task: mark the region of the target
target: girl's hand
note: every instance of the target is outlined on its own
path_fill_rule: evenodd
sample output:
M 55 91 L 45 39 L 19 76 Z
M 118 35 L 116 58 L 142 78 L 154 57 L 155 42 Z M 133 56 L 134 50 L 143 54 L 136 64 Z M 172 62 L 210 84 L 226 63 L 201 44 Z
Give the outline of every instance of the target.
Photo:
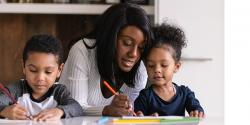
M 156 112 L 152 114 L 149 116 L 153 116 L 158 117 L 160 115 Z
M 141 117 L 145 116 L 144 115 L 143 112 L 139 111 L 137 113 L 136 111 L 136 116 Z
M 36 121 L 49 121 L 62 119 L 60 118 L 62 117 L 64 113 L 63 110 L 62 110 L 58 108 L 53 108 L 51 109 L 47 109 L 42 111 L 33 117 L 33 120 Z
M 200 112 L 197 110 L 193 111 L 192 111 L 189 113 L 190 117 L 195 117 L 204 118 L 205 116 L 204 112 Z
M 110 105 L 105 106 L 102 113 L 105 116 L 119 116 L 117 117 L 123 116 L 127 116 L 133 112 L 134 111 L 131 111 L 130 105 L 129 101 L 128 96 L 120 94 L 119 95 L 115 95 L 115 96 Z
M 136 111 L 136 116 L 140 117 L 144 116 L 143 112 L 139 111 L 137 113 Z M 155 116 L 156 117 L 160 115 L 156 112 L 150 115 L 151 116 Z
M 28 116 L 28 112 L 25 108 L 18 104 L 14 104 L 9 106 L 8 106 L 3 109 L 0 113 L 0 116 L 10 119 L 15 120 L 25 120 L 29 119 Z

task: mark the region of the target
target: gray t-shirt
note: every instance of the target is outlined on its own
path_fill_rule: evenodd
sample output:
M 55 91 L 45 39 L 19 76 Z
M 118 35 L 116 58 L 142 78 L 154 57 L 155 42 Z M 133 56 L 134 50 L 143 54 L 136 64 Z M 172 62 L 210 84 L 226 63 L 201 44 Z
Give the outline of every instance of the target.
M 42 96 L 42 100 L 37 100 L 32 97 L 32 90 L 30 86 L 28 85 L 26 80 L 19 80 L 18 82 L 10 85 L 6 87 L 9 91 L 16 99 L 18 103 L 19 104 L 28 110 L 29 115 L 33 116 L 45 109 L 54 108 L 58 108 L 63 110 L 64 112 L 63 118 L 74 117 L 83 115 L 83 111 L 79 103 L 73 99 L 70 95 L 70 93 L 64 85 L 60 84 L 53 84 L 46 94 Z M 8 96 L 7 96 L 2 92 L 0 92 L 0 111 L 4 109 L 7 105 L 8 106 L 12 104 L 12 102 Z

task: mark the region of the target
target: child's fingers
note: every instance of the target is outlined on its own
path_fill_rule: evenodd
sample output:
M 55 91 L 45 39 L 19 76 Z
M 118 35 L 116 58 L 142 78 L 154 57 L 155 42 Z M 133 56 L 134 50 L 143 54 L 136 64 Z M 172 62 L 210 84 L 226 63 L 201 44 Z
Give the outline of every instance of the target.
M 191 111 L 190 114 L 191 117 L 196 117 L 203 118 L 204 117 L 204 113 L 202 112 L 200 112 L 197 110 L 193 111 Z
M 43 120 L 46 115 L 45 111 L 41 111 L 41 112 L 34 116 L 33 119 L 35 121 L 43 121 Z
M 204 118 L 204 116 L 205 116 L 203 112 L 199 112 L 198 118 L 199 117 L 200 118 Z
M 137 111 L 139 112 L 136 112 L 136 115 L 140 117 L 144 116 L 144 115 L 141 111 Z
M 196 110 L 194 112 L 194 117 L 199 117 L 199 112 L 200 111 Z
M 156 117 L 160 115 L 156 112 L 150 115 L 152 116 L 156 116 Z
M 194 117 L 194 111 L 191 111 L 190 113 L 190 117 Z

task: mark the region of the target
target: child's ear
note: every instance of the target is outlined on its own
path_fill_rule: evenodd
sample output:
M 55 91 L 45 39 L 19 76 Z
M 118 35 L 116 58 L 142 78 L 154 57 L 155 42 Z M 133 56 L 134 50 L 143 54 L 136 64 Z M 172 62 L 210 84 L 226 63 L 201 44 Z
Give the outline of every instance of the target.
M 179 70 L 181 66 L 181 62 L 177 62 L 175 65 L 174 73 L 177 73 Z
M 59 67 L 59 71 L 57 75 L 57 78 L 59 78 L 63 69 L 64 65 L 64 63 L 62 63 Z

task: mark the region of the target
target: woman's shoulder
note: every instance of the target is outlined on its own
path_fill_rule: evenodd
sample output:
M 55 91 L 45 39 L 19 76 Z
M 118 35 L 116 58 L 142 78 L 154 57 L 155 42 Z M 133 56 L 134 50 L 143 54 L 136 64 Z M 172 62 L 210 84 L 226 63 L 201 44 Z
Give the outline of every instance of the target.
M 90 46 L 95 44 L 95 40 L 93 39 L 89 39 L 83 38 L 85 39 L 81 39 L 76 42 L 72 47 L 69 52 L 69 58 L 70 56 L 79 55 L 77 56 L 83 55 L 87 57 L 88 56 L 93 56 L 90 54 L 95 54 L 95 50 L 97 49 L 90 49 L 86 47 L 89 46 Z
M 140 89 L 142 89 L 146 87 L 148 75 L 147 76 L 147 72 L 144 64 L 143 61 L 141 61 L 137 71 L 136 77 L 135 81 L 136 79 L 135 83 L 136 81 L 135 86 L 135 88 Z
M 87 46 L 93 46 L 95 44 L 95 40 L 94 39 L 90 39 L 84 38 L 79 40 L 72 46 L 71 50 L 79 49 L 82 50 L 87 50 Z

